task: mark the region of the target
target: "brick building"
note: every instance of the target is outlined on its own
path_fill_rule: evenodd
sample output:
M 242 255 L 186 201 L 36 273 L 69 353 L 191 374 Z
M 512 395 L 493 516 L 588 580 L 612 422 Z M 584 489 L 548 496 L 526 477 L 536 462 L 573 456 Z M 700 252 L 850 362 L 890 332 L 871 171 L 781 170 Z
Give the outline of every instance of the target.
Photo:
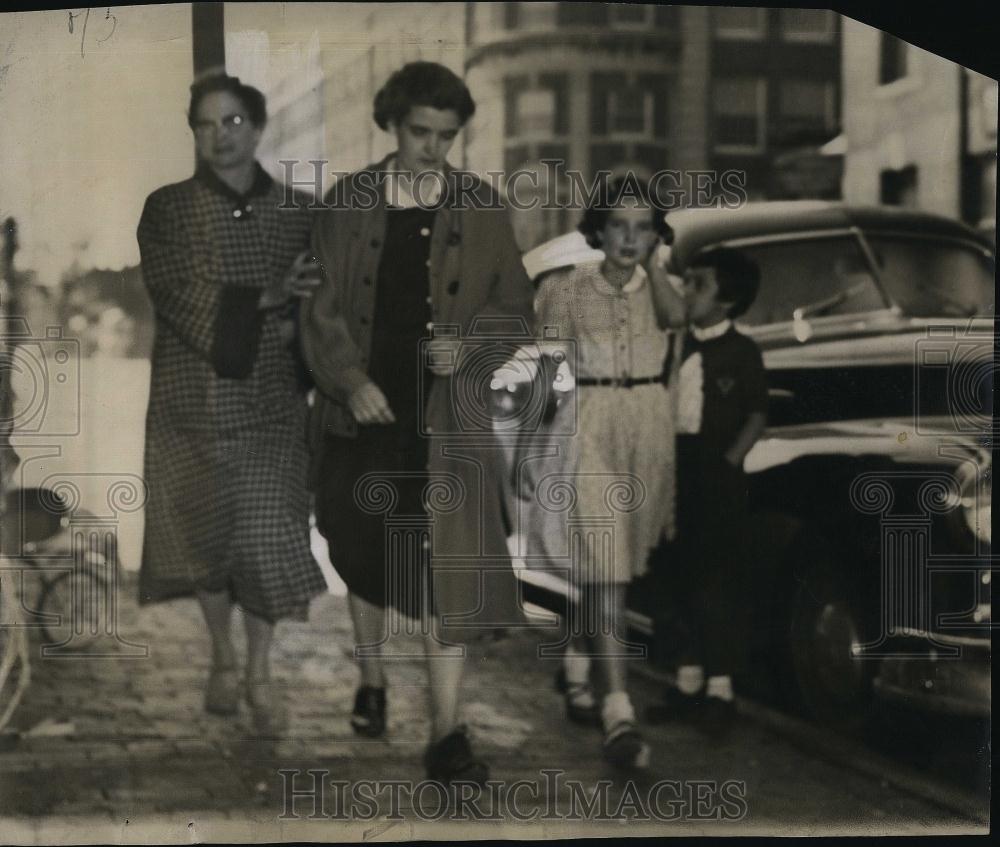
M 851 202 L 910 206 L 961 218 L 969 223 L 994 231 L 996 210 L 997 82 L 866 25 L 845 19 L 843 37 L 844 99 L 844 134 L 841 145 L 845 150 L 843 196 Z
M 332 170 L 352 170 L 390 151 L 392 140 L 371 121 L 371 99 L 392 70 L 415 58 L 439 61 L 464 75 L 477 101 L 477 111 L 451 161 L 480 173 L 526 169 L 539 174 L 534 187 L 541 196 L 565 196 L 565 179 L 553 188 L 545 182 L 554 170 L 540 160 L 559 160 L 589 183 L 598 170 L 650 172 L 666 169 L 682 172 L 681 188 L 692 189 L 695 172 L 744 172 L 750 197 L 832 197 L 839 192 L 839 160 L 818 155 L 819 147 L 840 132 L 840 17 L 829 11 L 564 2 L 493 2 L 454 4 L 336 4 L 300 12 L 291 4 L 274 21 L 264 20 L 248 3 L 227 14 L 229 67 L 243 63 L 255 79 L 248 51 L 255 27 L 268 33 L 271 64 L 255 72 L 272 106 L 272 120 L 261 153 L 267 167 L 279 174 L 278 158 L 327 159 Z M 571 227 L 578 213 L 568 209 L 535 209 L 514 214 L 519 243 L 524 250 Z M 708 176 L 710 188 L 717 189 L 718 178 Z
M 746 174 L 746 188 L 752 197 L 832 197 L 839 191 L 839 161 L 819 155 L 819 147 L 839 132 L 840 17 L 829 11 L 623 4 L 521 3 L 470 3 L 466 73 L 481 107 L 466 137 L 467 164 L 476 171 L 531 169 L 550 176 L 539 160 L 559 158 L 589 181 L 598 170 L 678 170 L 690 175 L 680 183 L 691 193 L 691 172 L 736 170 Z M 518 239 L 525 249 L 569 228 L 571 210 L 536 210 L 516 215 Z M 550 191 L 541 179 L 539 192 Z

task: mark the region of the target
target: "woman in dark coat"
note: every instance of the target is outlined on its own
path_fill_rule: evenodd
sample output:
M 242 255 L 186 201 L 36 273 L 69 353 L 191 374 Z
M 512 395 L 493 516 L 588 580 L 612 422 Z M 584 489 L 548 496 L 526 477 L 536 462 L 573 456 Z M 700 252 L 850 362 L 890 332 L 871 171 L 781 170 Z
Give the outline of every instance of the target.
M 245 612 L 248 653 L 245 693 L 258 733 L 277 728 L 268 657 L 275 620 L 305 617 L 310 599 L 327 588 L 309 547 L 305 388 L 294 344 L 294 302 L 317 283 L 316 269 L 304 260 L 312 221 L 306 212 L 278 208 L 284 194 L 253 158 L 267 117 L 263 94 L 223 74 L 192 85 L 189 119 L 199 161 L 194 178 L 156 190 L 147 200 L 138 229 L 143 275 L 157 318 L 145 444 L 145 476 L 149 491 L 139 601 L 146 603 L 194 593 L 199 599 L 211 638 L 212 664 L 204 703 L 209 712 L 236 713 L 240 691 L 237 658 L 230 636 L 230 615 L 235 600 Z
M 463 640 L 521 620 L 501 516 L 499 449 L 484 400 L 492 372 L 511 352 L 502 342 L 524 341 L 531 331 L 533 290 L 523 269 L 506 209 L 483 183 L 452 170 L 445 160 L 455 138 L 476 107 L 464 82 L 442 65 L 415 61 L 395 73 L 374 99 L 375 123 L 395 136 L 399 148 L 390 157 L 344 179 L 325 199 L 332 208 L 318 215 L 313 247 L 326 279 L 302 311 L 302 347 L 318 388 L 311 426 L 317 523 L 329 543 L 331 561 L 348 586 L 361 672 L 352 724 L 359 734 L 379 736 L 385 729 L 385 679 L 380 659 L 382 643 L 409 620 L 422 624 L 432 699 L 432 741 L 424 757 L 430 779 L 485 780 L 486 765 L 474 756 L 457 715 Z M 478 354 L 493 348 L 492 363 Z

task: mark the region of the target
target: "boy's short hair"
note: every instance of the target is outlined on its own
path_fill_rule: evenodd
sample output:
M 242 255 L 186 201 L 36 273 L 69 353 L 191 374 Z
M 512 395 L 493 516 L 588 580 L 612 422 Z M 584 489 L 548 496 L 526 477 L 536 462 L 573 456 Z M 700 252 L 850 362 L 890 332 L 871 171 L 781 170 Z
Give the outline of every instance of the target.
M 743 252 L 730 248 L 718 247 L 706 251 L 698 255 L 689 263 L 689 267 L 706 267 L 714 269 L 718 287 L 717 301 L 733 303 L 728 312 L 729 318 L 735 318 L 744 314 L 750 307 L 756 298 L 760 284 L 760 273 L 759 266 Z

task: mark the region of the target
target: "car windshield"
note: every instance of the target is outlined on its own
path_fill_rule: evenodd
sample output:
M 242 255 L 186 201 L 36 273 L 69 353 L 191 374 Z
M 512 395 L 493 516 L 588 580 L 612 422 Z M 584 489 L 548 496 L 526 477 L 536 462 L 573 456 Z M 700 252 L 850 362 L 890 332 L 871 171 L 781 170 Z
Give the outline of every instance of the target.
M 887 305 L 876 284 L 857 239 L 846 236 L 778 242 L 739 247 L 760 266 L 761 286 L 757 299 L 747 314 L 739 319 L 741 323 L 752 325 L 791 321 L 797 309 L 806 317 L 823 315 L 846 314 L 884 309 Z
M 958 243 L 872 234 L 865 236 L 878 264 L 882 285 L 893 302 L 904 314 L 916 317 L 951 317 L 992 316 L 994 309 L 994 261 L 972 247 Z

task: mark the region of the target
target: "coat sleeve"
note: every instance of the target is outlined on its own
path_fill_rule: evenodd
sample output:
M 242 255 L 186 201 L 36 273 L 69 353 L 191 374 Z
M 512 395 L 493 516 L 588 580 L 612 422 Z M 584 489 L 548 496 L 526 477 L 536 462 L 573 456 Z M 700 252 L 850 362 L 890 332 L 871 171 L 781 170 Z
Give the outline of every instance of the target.
M 256 358 L 263 315 L 257 308 L 260 289 L 247 286 L 222 286 L 219 281 L 212 279 L 205 265 L 196 254 L 190 237 L 176 208 L 161 193 L 155 193 L 147 199 L 137 231 L 143 278 L 156 313 L 184 343 L 209 362 L 221 377 L 242 378 L 250 375 Z
M 511 317 L 512 323 L 521 321 L 529 334 L 533 333 L 535 323 L 533 306 L 534 289 L 523 265 L 521 253 L 517 245 L 508 212 L 505 207 L 487 212 L 493 216 L 491 232 L 495 249 L 494 255 L 496 269 L 492 280 L 489 298 L 482 315 Z
M 313 231 L 313 251 L 323 270 L 323 279 L 311 298 L 302 300 L 300 315 L 300 335 L 303 357 L 319 390 L 324 394 L 339 402 L 345 402 L 353 391 L 368 381 L 367 373 L 362 363 L 362 354 L 349 329 L 345 315 L 346 287 L 349 282 L 342 271 L 343 264 L 330 248 L 329 233 L 324 233 L 324 228 L 331 226 L 331 215 L 317 215 Z

